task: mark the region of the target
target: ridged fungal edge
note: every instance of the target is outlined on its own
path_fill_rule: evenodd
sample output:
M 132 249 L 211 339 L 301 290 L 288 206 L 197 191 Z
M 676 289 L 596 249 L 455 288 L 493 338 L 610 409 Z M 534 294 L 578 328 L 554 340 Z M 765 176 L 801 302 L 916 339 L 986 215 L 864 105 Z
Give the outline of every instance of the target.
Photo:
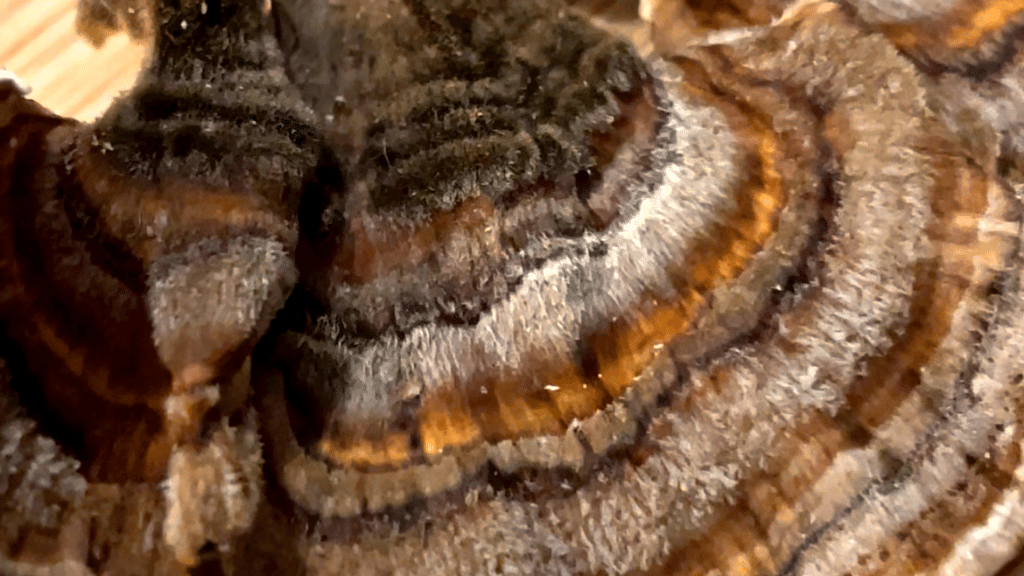
M 265 12 L 262 1 L 86 3 L 94 36 L 118 27 L 157 32 L 153 62 L 136 87 L 93 126 L 55 117 L 0 78 L 0 208 L 0 316 L 5 332 L 0 394 L 0 573 L 187 573 L 190 567 L 316 574 L 991 574 L 1014 555 L 1023 528 L 1022 431 L 1021 167 L 1020 26 L 1024 3 L 975 0 L 915 2 L 734 0 L 718 11 L 667 0 L 641 2 L 646 23 L 602 2 L 388 0 L 377 3 L 282 0 Z M 593 25 L 628 33 L 633 45 Z

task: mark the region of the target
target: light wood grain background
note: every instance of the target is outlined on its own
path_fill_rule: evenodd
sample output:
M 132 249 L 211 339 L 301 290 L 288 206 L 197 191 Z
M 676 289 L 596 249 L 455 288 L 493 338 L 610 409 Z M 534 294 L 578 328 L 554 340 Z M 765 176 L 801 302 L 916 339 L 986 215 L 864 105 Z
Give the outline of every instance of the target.
M 146 53 L 145 46 L 134 43 L 123 33 L 110 38 L 98 49 L 75 33 L 75 14 L 76 0 L 0 0 L 0 66 L 16 74 L 33 89 L 29 96 L 59 114 L 89 121 L 99 115 L 116 95 L 132 85 Z

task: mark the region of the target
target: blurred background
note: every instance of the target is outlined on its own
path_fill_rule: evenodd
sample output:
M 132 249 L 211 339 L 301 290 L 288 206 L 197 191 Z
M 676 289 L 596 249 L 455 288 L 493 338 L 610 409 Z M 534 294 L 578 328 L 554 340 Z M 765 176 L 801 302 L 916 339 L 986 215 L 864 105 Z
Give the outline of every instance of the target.
M 75 33 L 75 11 L 77 0 L 0 0 L 0 67 L 13 72 L 32 88 L 31 97 L 58 114 L 88 121 L 98 116 L 115 96 L 132 85 L 147 50 L 144 44 L 133 43 L 124 32 L 111 36 L 99 49 Z

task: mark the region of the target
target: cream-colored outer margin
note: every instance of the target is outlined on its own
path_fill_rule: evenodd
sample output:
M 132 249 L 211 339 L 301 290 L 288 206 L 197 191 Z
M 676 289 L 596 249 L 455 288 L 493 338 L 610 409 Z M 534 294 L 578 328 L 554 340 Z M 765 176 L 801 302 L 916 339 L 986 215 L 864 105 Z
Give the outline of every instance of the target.
M 963 534 L 955 544 L 945 560 L 931 573 L 937 576 L 964 576 L 993 574 L 1017 556 L 1024 545 L 1024 462 L 1015 469 L 1011 483 L 1005 489 L 984 520 Z M 1015 382 L 1015 376 L 1024 372 L 1024 357 L 1020 353 L 1024 335 L 1024 274 L 1019 268 L 1010 284 L 1016 282 L 1017 288 L 1004 298 L 1005 312 L 1000 313 L 999 324 L 989 336 L 987 361 L 980 366 L 973 384 L 979 393 L 1003 403 L 1018 406 L 1024 401 L 1024 382 Z M 1024 565 L 1015 568 L 1008 576 L 1024 576 Z M 1017 199 L 1024 200 L 1024 185 L 1016 184 Z M 1014 434 L 1016 430 L 1008 429 L 1003 433 Z M 1018 253 L 1018 263 L 1024 255 Z M 1014 426 L 1021 426 L 1019 419 Z M 1024 441 L 1020 447 L 1024 452 Z

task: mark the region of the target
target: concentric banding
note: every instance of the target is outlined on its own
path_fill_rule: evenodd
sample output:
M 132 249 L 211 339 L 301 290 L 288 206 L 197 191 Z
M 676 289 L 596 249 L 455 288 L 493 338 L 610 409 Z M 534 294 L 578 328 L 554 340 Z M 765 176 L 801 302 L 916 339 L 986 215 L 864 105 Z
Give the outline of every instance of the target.
M 1019 231 L 1017 210 L 1005 187 L 956 152 L 942 126 L 924 106 L 924 92 L 913 65 L 901 59 L 883 38 L 862 35 L 836 11 L 811 9 L 770 32 L 722 48 L 708 47 L 692 54 L 713 76 L 739 76 L 781 92 L 809 93 L 835 161 L 836 209 L 811 276 L 746 343 L 736 342 L 723 354 L 688 368 L 690 386 L 673 393 L 671 405 L 650 423 L 651 447 L 616 471 L 596 475 L 574 492 L 538 502 L 500 494 L 468 504 L 456 523 L 437 523 L 424 532 L 316 543 L 308 559 L 315 574 L 378 573 L 400 566 L 408 573 L 492 574 L 503 563 L 530 573 L 623 573 L 663 562 L 684 574 L 737 563 L 755 572 L 814 573 L 816 568 L 861 561 L 854 551 L 886 549 L 882 536 L 898 533 L 895 525 L 934 521 L 920 499 L 942 499 L 958 477 L 971 473 L 969 454 L 983 446 L 1007 448 L 985 457 L 1014 467 L 1017 411 L 1003 409 L 1005 397 L 975 385 L 971 345 L 996 303 L 990 292 L 1016 248 Z M 861 427 L 870 441 L 884 446 L 898 464 L 894 471 L 844 442 L 856 437 L 847 426 Z M 299 502 L 312 467 L 293 464 L 290 491 Z M 788 456 L 800 445 L 821 455 L 795 461 L 805 468 L 786 471 Z M 894 507 L 864 506 L 868 494 L 887 494 Z M 879 391 L 890 403 L 857 400 L 858 390 Z M 906 374 L 920 374 L 902 393 L 890 383 Z M 691 64 L 683 63 L 682 90 L 698 76 Z M 875 94 L 849 88 L 861 85 L 885 86 Z M 965 435 L 957 431 L 967 422 L 954 413 L 978 423 Z M 919 422 L 921 402 L 933 405 Z M 750 522 L 763 522 L 768 534 L 761 534 Z M 982 497 L 969 510 L 992 504 Z M 758 509 L 757 503 L 788 507 Z M 835 49 L 847 56 L 837 64 Z M 837 413 L 849 403 L 851 413 Z
M 1017 53 L 1024 35 L 1024 3 L 1019 0 L 937 0 L 929 2 L 890 2 L 874 0 L 842 0 L 842 4 L 852 7 L 865 23 L 883 32 L 894 45 L 930 73 L 955 72 L 979 79 L 1003 68 Z
M 819 178 L 825 163 L 813 132 L 815 122 L 804 102 L 778 92 L 706 77 L 695 64 L 688 84 L 670 82 L 656 93 L 663 118 L 654 139 L 625 142 L 592 198 L 621 196 L 621 176 L 636 173 L 635 163 L 650 155 L 646 170 L 627 180 L 618 218 L 605 230 L 584 234 L 575 245 L 525 275 L 516 290 L 470 325 L 425 325 L 403 335 L 350 345 L 337 328 L 322 320 L 312 336 L 286 335 L 283 355 L 292 370 L 287 386 L 311 387 L 300 379 L 325 376 L 314 368 L 342 360 L 337 385 L 357 399 L 409 390 L 423 397 L 413 412 L 413 431 L 396 427 L 385 413 L 383 434 L 369 435 L 364 424 L 343 422 L 355 409 L 338 409 L 344 428 L 327 430 L 317 446 L 326 464 L 281 446 L 289 431 L 274 435 L 285 484 L 300 503 L 328 516 L 346 516 L 364 510 L 375 511 L 456 487 L 487 460 L 507 473 L 525 467 L 563 467 L 580 472 L 591 457 L 634 443 L 640 424 L 654 410 L 659 396 L 684 382 L 680 370 L 750 332 L 774 302 L 818 233 L 824 186 Z M 804 113 L 772 118 L 779 107 L 795 107 Z
M 849 0 L 849 4 L 866 26 L 882 32 L 922 70 L 937 86 L 929 95 L 931 106 L 938 110 L 948 127 L 983 164 L 997 161 L 990 151 L 994 150 L 1002 163 L 1019 166 L 1024 144 L 1024 98 L 1021 86 L 1024 75 L 1024 3 L 1018 1 L 948 0 L 932 3 L 889 4 L 875 0 Z
M 72 538 L 83 542 L 61 567 L 82 574 L 98 555 L 125 553 L 119 528 L 94 523 L 95 509 L 122 498 L 137 483 L 152 483 L 139 490 L 159 496 L 158 482 L 166 480 L 163 505 L 136 499 L 129 515 L 145 516 L 149 541 L 139 560 L 193 566 L 206 542 L 225 543 L 251 527 L 262 496 L 260 446 L 253 417 L 239 427 L 229 418 L 244 419 L 249 389 L 248 355 L 293 287 L 298 200 L 322 154 L 315 117 L 287 80 L 258 2 L 189 0 L 155 5 L 161 22 L 153 60 L 132 91 L 119 99 L 96 124 L 83 125 L 60 117 L 0 85 L 0 285 L 1 354 L 17 366 L 16 393 L 61 449 L 32 455 L 32 462 L 14 463 L 43 487 L 49 470 L 67 477 L 57 454 L 77 457 L 88 485 L 75 503 L 53 498 L 67 489 L 34 494 L 67 512 L 63 526 L 41 516 L 36 525 L 13 525 L 3 533 L 0 572 L 16 573 Z M 10 497 L 6 475 L 1 492 Z M 87 526 L 81 537 L 66 535 Z
M 363 205 L 377 222 L 419 226 L 418 258 L 396 259 L 406 281 L 438 268 L 486 305 L 446 315 L 445 307 L 398 323 L 386 313 L 353 336 L 348 317 L 307 324 L 295 317 L 337 304 L 352 294 L 314 294 L 315 305 L 285 308 L 287 333 L 270 332 L 261 350 L 278 349 L 271 363 L 257 353 L 256 411 L 248 411 L 248 362 L 222 394 L 199 444 L 176 445 L 164 483 L 130 481 L 160 425 L 104 412 L 74 393 L 116 384 L 114 402 L 166 397 L 166 379 L 113 373 L 110 362 L 140 358 L 117 347 L 84 353 L 45 331 L 72 326 L 60 314 L 39 315 L 42 297 L 107 318 L 103 334 L 127 334 L 142 307 L 140 288 L 106 281 L 71 285 L 63 302 L 36 273 L 40 254 L 76 267 L 96 238 L 66 242 L 70 229 L 90 222 L 80 199 L 53 185 L 97 178 L 120 204 L 150 210 L 154 188 L 137 179 L 114 177 L 107 142 L 37 106 L 0 78 L 0 323 L 23 339 L 0 350 L 0 572 L 35 576 L 127 572 L 183 574 L 196 562 L 220 572 L 292 570 L 322 576 L 505 574 L 868 576 L 918 574 L 991 576 L 1017 553 L 1024 530 L 1024 310 L 1020 157 L 1020 2 L 979 0 L 802 0 L 768 28 L 718 35 L 696 47 L 672 46 L 640 92 L 608 90 L 593 67 L 584 76 L 604 99 L 585 130 L 560 133 L 573 150 L 595 153 L 593 172 L 577 180 L 536 178 L 510 194 L 482 194 L 456 183 L 461 202 L 404 213 L 394 205 Z M 267 224 L 255 234 L 199 242 L 148 270 L 149 304 L 172 301 L 189 343 L 207 350 L 208 319 L 237 336 L 259 301 L 285 299 L 268 277 L 291 265 L 290 247 L 268 238 L 294 228 L 281 206 L 255 205 L 202 172 L 203 159 L 184 169 L 214 189 L 180 181 L 162 191 L 189 199 L 172 223 L 184 238 L 201 237 L 207 200 L 241 199 L 239 214 Z M 566 24 L 531 0 L 413 0 L 394 2 L 280 0 L 291 7 L 344 5 L 391 19 L 394 4 L 431 6 L 484 29 L 497 20 L 472 9 L 523 10 L 534 40 Z M 522 268 L 503 289 L 472 282 L 493 253 L 449 267 L 430 258 L 476 248 L 489 225 L 509 223 Z M 71 429 L 82 416 L 104 457 L 78 461 L 28 399 L 38 365 L 54 390 L 68 389 L 61 408 L 42 400 Z M 261 119 L 236 110 L 239 100 L 221 108 L 213 130 L 229 152 L 244 155 L 274 142 L 310 160 L 286 122 L 232 151 L 229 133 Z M 181 136 L 200 119 L 205 100 L 170 90 L 179 117 L 148 109 L 145 129 Z M 269 109 L 289 108 L 273 91 L 291 89 L 274 63 L 256 58 L 242 82 L 269 80 L 270 90 L 241 91 Z M 400 403 L 321 390 L 324 411 L 307 411 L 302 395 L 325 383 L 361 382 L 364 392 L 394 392 Z M 224 3 L 185 0 L 161 23 L 183 31 Z M 316 188 L 301 227 L 307 236 L 337 233 L 338 204 L 320 215 Z M 342 280 L 313 258 L 298 265 L 308 292 Z M 190 66 L 212 52 L 180 43 L 181 53 L 158 55 L 158 62 Z M 207 307 L 188 290 L 219 294 L 237 306 Z M 730 0 L 705 10 L 772 5 L 775 0 Z M 262 181 L 272 193 L 283 177 L 276 164 Z M 402 274 L 359 286 L 370 296 Z M 331 199 L 360 197 L 357 178 Z M 350 74 L 342 59 L 321 55 L 323 65 Z M 507 342 L 483 325 L 521 330 Z M 389 59 L 381 69 L 400 76 L 404 62 Z M 97 465 L 125 476 L 98 482 Z M 371 59 L 395 53 L 379 46 L 361 54 Z M 40 353 L 33 366 L 22 366 L 20 355 Z M 127 215 L 124 229 L 147 232 Z M 382 373 L 393 389 L 373 389 Z M 143 345 L 153 330 L 142 321 Z

